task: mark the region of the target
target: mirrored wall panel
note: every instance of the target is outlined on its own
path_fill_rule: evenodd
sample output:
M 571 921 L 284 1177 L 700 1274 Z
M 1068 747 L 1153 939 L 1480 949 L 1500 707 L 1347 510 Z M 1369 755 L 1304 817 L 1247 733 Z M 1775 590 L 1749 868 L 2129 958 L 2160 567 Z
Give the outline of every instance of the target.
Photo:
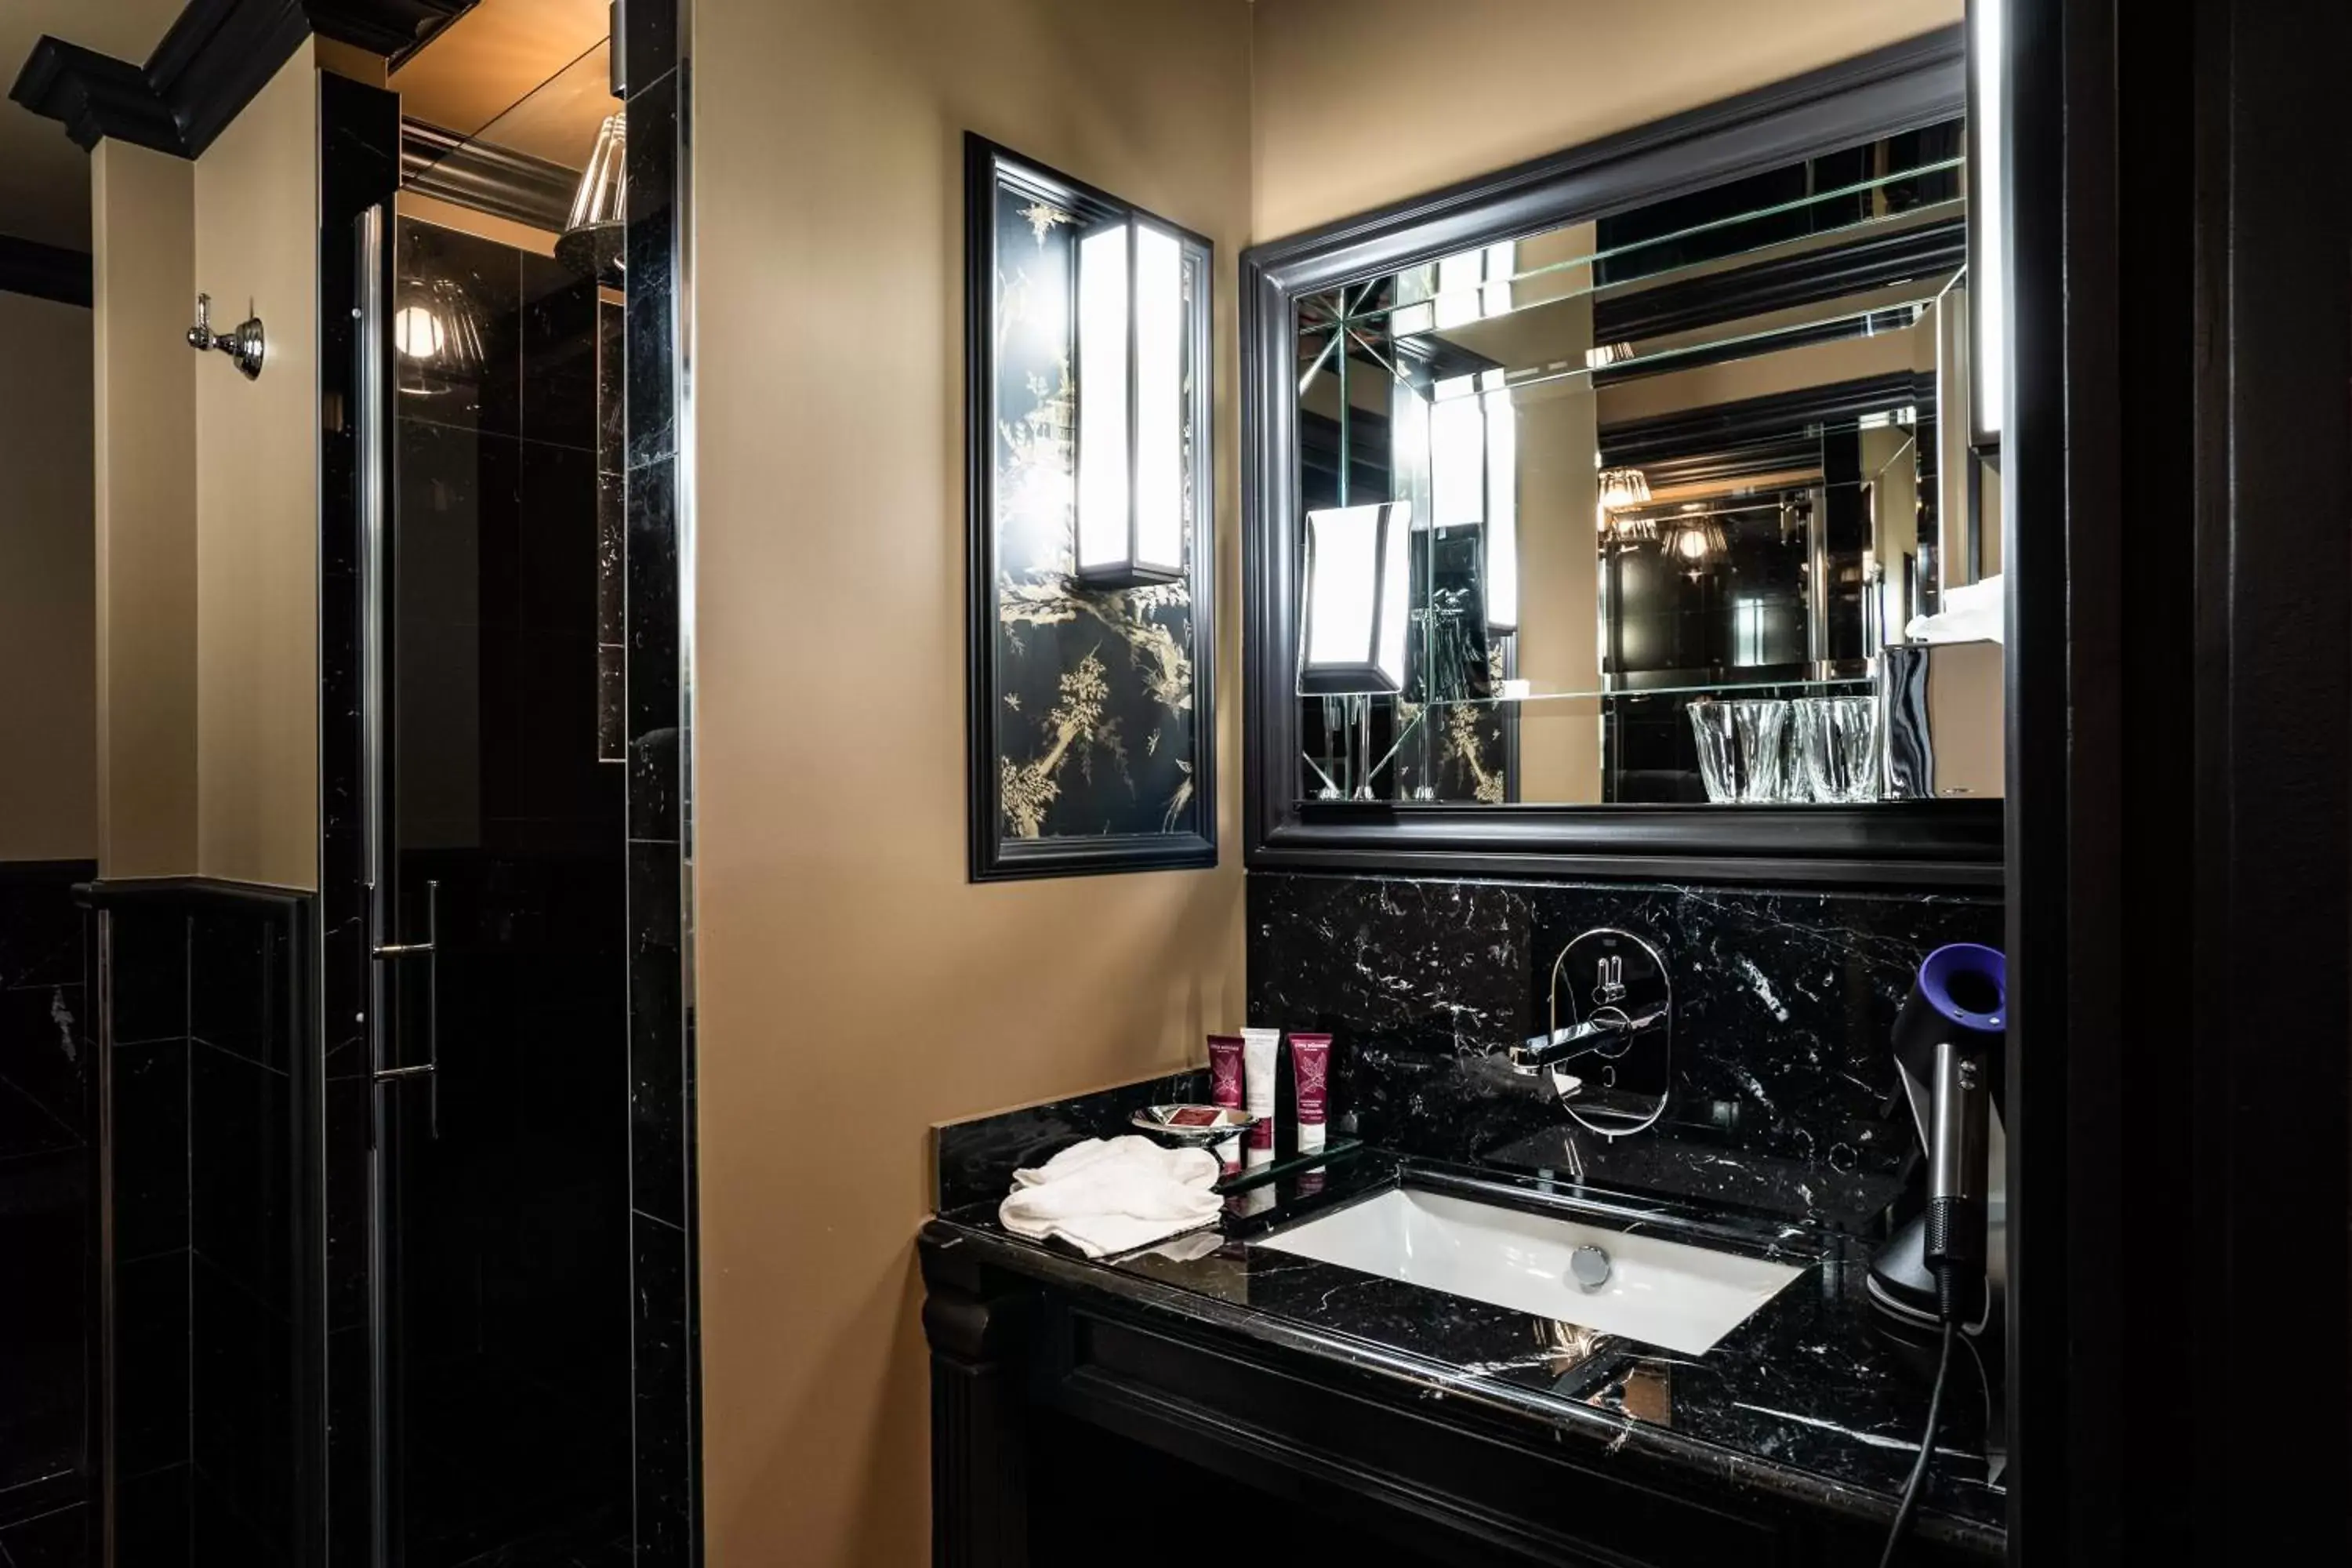
M 1968 414 L 1968 210 L 1964 121 L 1955 118 L 1715 186 L 1299 297 L 1295 311 L 1299 579 L 1297 799 L 1500 804 L 1828 804 L 1998 795 L 2001 775 L 1997 452 L 1970 446 Z

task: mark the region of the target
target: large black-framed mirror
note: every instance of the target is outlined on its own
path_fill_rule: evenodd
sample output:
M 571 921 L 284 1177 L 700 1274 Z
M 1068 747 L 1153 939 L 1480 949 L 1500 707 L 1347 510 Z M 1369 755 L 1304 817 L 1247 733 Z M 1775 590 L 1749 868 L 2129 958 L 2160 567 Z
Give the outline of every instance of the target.
M 2003 727 L 1997 455 L 1971 438 L 1968 384 L 1968 89 L 1963 33 L 1955 27 L 1307 235 L 1255 247 L 1242 258 L 1247 842 L 1251 865 L 1960 886 L 2000 881 Z

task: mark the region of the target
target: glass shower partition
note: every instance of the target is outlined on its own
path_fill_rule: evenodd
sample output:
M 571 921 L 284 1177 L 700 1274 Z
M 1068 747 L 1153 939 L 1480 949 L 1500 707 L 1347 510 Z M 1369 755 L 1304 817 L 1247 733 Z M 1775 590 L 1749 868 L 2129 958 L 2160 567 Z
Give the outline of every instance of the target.
M 614 736 L 618 703 L 620 303 L 607 288 L 529 247 L 379 208 L 361 219 L 362 314 L 362 648 L 372 1095 L 367 1258 L 373 1561 L 382 1568 L 605 1561 L 625 1555 L 629 1526 L 629 1188 L 624 771 Z

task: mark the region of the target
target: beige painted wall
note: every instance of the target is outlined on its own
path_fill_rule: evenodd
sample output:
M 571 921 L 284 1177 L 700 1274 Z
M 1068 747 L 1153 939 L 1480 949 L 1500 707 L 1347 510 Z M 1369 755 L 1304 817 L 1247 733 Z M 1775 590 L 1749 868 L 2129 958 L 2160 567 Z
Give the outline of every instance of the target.
M 307 41 L 195 163 L 108 140 L 93 151 L 98 838 L 102 876 L 194 875 L 315 888 L 317 825 L 316 572 L 316 61 Z M 215 327 L 234 327 L 253 308 L 267 322 L 267 356 L 261 378 L 248 383 L 221 354 L 194 355 L 183 341 L 198 289 L 214 294 Z
M 1537 694 L 1600 690 L 1600 562 L 1596 547 L 1598 397 L 1588 377 L 1571 376 L 1529 385 L 1517 392 L 1517 496 L 1521 582 L 1517 672 Z M 1566 697 L 1519 704 L 1520 801 L 1530 803 L 1590 803 L 1601 801 L 1602 747 L 1600 702 L 1595 699 Z M 1593 342 L 1590 295 L 1573 295 L 1532 314 L 1550 320 L 1549 354 L 1579 364 Z M 1594 226 L 1580 223 L 1520 242 L 1517 266 L 1528 271 L 1593 253 Z M 1583 277 L 1578 268 L 1522 283 L 1514 302 L 1525 309 L 1528 292 L 1568 286 L 1554 280 Z
M 217 325 L 242 321 L 249 299 L 267 324 L 268 358 L 260 379 L 249 383 L 217 353 L 194 365 L 198 504 L 196 680 L 199 721 L 198 866 L 205 876 L 310 889 L 317 879 L 316 452 L 318 441 L 317 363 L 316 65 L 307 40 L 194 164 L 194 279 L 215 296 Z
M 188 874 L 197 866 L 197 526 L 194 357 L 181 337 L 188 323 L 194 272 L 194 171 L 185 160 L 107 140 L 92 151 L 94 303 L 93 313 L 99 857 L 100 874 L 111 878 Z
M 929 1123 L 1197 1061 L 1207 1029 L 1243 1022 L 1237 616 L 1221 615 L 1219 869 L 971 887 L 966 883 L 961 134 L 970 127 L 1198 229 L 1216 243 L 1218 542 L 1223 603 L 1237 604 L 1235 273 L 1248 230 L 1249 7 L 1237 0 L 874 0 L 853 5 L 703 5 L 697 23 L 698 552 L 696 760 L 705 1510 L 713 1564 L 911 1565 L 928 1557 L 927 1379 L 912 1241 L 927 1208 Z
M 1600 690 L 1600 567 L 1595 529 L 1597 501 L 1595 396 L 1581 379 L 1531 386 L 1517 399 L 1521 592 L 1518 672 L 1536 694 Z M 1601 800 L 1601 703 L 1591 698 L 1560 697 L 1520 703 L 1520 800 L 1528 803 L 1592 803 Z
M 1256 0 L 1255 31 L 1253 236 L 1273 239 L 1696 106 L 1961 20 L 1962 0 L 1807 0 L 1802 4 L 1762 4 L 1750 0 Z
M 0 291 L 0 335 L 20 373 L 0 375 L 0 468 L 8 478 L 0 493 L 0 861 L 93 858 L 97 852 L 92 310 L 88 308 Z

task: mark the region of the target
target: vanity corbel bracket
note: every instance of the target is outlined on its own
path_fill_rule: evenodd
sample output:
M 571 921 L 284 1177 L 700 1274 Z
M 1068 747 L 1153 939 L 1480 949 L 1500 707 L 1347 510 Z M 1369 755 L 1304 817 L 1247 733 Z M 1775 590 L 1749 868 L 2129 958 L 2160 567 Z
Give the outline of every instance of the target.
M 933 1568 L 1024 1568 L 1030 1562 L 1027 1510 L 1027 1439 L 1023 1385 L 1040 1314 L 1037 1289 L 1011 1282 L 949 1247 L 926 1239 L 919 1247 L 926 1292 L 921 1319 L 930 1354 Z

